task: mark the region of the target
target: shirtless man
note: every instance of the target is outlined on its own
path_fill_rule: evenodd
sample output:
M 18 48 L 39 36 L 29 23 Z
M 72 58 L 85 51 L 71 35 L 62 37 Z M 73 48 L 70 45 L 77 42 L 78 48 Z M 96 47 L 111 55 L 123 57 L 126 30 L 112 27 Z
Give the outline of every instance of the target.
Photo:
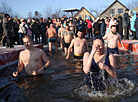
M 44 73 L 44 70 L 48 69 L 50 67 L 50 63 L 49 59 L 46 54 L 42 49 L 40 49 L 33 47 L 33 40 L 29 35 L 25 35 L 23 38 L 24 45 L 26 49 L 20 52 L 18 64 L 17 71 L 13 72 L 13 76 L 15 77 L 19 76 L 17 75 L 22 72 L 23 68 L 24 65 L 25 69 L 26 75 L 30 76 L 34 76 L 39 75 Z M 46 64 L 43 67 L 42 64 L 43 60 Z
M 74 31 L 75 25 L 74 25 L 72 20 L 70 20 L 69 26 L 71 31 Z
M 53 28 L 53 24 L 50 24 L 50 28 L 47 29 L 46 36 L 48 36 L 49 48 L 50 53 L 52 48 L 52 44 L 53 42 L 56 47 L 56 51 L 58 51 L 58 47 L 56 39 L 57 35 L 56 30 L 57 29 Z
M 63 50 L 63 45 L 61 41 L 61 38 L 63 35 L 64 30 L 65 32 L 65 28 L 63 28 L 63 23 L 60 24 L 61 26 L 58 31 L 58 35 L 60 42 L 61 47 Z
M 118 47 L 118 39 L 119 41 L 123 47 L 125 49 L 123 44 L 121 40 L 120 34 L 116 32 L 116 25 L 112 25 L 109 32 L 105 34 L 106 35 L 102 38 L 105 40 L 106 38 L 108 40 L 108 44 L 107 51 L 110 52 L 115 55 L 119 54 Z
M 68 48 L 69 47 L 71 42 L 74 36 L 75 39 L 75 37 L 74 32 L 69 30 L 69 25 L 67 23 L 65 27 L 66 29 L 63 33 L 63 35 L 61 39 L 62 45 L 63 47 L 63 37 L 64 39 L 65 45 L 64 46 L 65 54 L 67 54 Z
M 82 31 L 78 31 L 78 34 L 77 32 L 78 37 L 72 40 L 70 45 L 68 49 L 68 54 L 66 58 L 67 60 L 69 57 L 69 55 L 72 47 L 74 46 L 74 59 L 83 59 L 84 52 L 86 51 L 90 51 L 89 50 L 86 39 L 84 39 L 82 38 L 83 34 L 83 32 Z M 87 50 L 85 50 L 85 49 L 86 49 Z

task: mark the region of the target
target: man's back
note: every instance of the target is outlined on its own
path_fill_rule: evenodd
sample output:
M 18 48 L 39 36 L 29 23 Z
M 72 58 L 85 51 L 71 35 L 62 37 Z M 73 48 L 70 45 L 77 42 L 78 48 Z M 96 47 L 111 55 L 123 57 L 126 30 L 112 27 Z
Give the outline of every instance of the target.
M 56 31 L 55 28 L 48 28 L 47 32 L 48 34 L 48 38 L 55 38 Z

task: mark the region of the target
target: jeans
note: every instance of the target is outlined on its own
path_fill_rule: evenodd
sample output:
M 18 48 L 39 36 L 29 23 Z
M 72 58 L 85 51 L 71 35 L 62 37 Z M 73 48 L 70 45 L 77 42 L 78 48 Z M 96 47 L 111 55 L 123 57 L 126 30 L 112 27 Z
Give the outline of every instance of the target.
M 19 44 L 22 45 L 23 45 L 23 39 L 22 41 L 23 33 L 19 33 Z
M 33 31 L 32 35 L 33 39 L 35 39 L 34 43 L 35 41 L 35 44 L 38 44 L 38 39 L 37 41 L 38 35 L 38 33 L 34 33 Z M 34 37 L 35 37 L 36 38 L 34 38 Z

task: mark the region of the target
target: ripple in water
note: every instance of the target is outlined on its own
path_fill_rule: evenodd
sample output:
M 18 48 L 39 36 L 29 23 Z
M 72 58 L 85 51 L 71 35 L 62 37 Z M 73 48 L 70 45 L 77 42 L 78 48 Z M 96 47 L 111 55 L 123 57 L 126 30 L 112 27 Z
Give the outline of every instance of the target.
M 113 101 L 117 101 L 124 98 L 132 95 L 138 92 L 138 84 L 135 84 L 137 83 L 131 81 L 126 78 L 123 78 L 119 80 L 116 78 L 114 79 L 110 77 L 109 80 L 110 84 L 107 90 L 101 91 L 93 91 L 88 88 L 89 87 L 85 85 L 80 87 L 80 88 L 74 90 L 72 94 L 71 95 L 72 98 L 76 98 L 80 100 L 80 99 L 87 100 L 96 101 L 100 102 L 98 101 L 104 102 L 104 101 L 108 102 Z

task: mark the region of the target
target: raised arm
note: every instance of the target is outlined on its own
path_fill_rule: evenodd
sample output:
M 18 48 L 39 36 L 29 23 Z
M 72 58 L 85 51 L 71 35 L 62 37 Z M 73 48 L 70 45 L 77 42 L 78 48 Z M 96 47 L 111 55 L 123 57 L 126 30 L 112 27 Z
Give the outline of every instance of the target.
M 88 53 L 90 52 L 86 52 L 84 55 L 83 60 L 83 70 L 85 74 L 88 74 L 89 70 L 90 71 L 92 63 L 94 56 L 95 53 L 97 49 L 98 45 L 93 45 L 92 48 L 92 50 L 90 54 Z
M 104 40 L 107 39 L 107 34 L 109 33 L 106 33 L 103 37 Z

